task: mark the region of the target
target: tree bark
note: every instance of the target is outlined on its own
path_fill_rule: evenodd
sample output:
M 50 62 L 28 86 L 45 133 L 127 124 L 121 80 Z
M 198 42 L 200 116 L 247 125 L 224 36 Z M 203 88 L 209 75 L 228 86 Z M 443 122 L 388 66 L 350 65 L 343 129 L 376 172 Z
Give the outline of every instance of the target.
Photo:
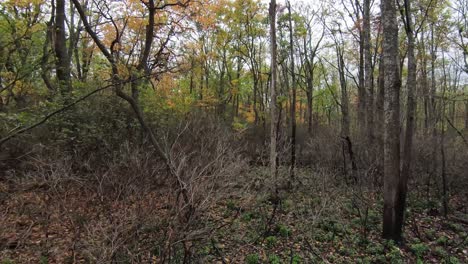
M 464 125 L 464 129 L 468 131 L 468 101 L 465 101 L 464 106 L 465 104 L 465 112 Z
M 366 135 L 364 133 L 366 125 L 366 109 L 367 99 L 365 83 L 365 68 L 364 43 L 365 39 L 363 35 L 363 29 L 359 26 L 359 57 L 358 80 L 358 111 L 357 115 L 358 121 L 358 132 L 360 136 Z M 360 5 L 358 0 L 355 0 L 355 5 L 356 21 L 361 21 L 360 12 Z
M 400 90 L 401 84 L 399 70 L 399 60 L 398 25 L 396 17 L 396 5 L 394 0 L 382 0 L 381 5 L 383 32 L 383 62 L 385 70 L 384 82 L 385 88 L 385 101 L 384 105 L 385 113 L 384 155 L 384 200 L 383 223 L 383 238 L 397 241 L 401 240 L 402 225 L 398 222 L 400 211 L 398 210 L 402 200 L 400 189 L 400 140 Z
M 385 74 L 384 73 L 383 56 L 381 53 L 379 60 L 379 64 L 378 87 L 378 91 L 376 101 L 376 132 L 377 138 L 378 154 L 379 166 L 383 166 L 383 160 L 384 152 L 383 154 L 384 136 L 384 103 L 385 91 L 384 78 Z
M 364 64 L 365 86 L 367 90 L 366 101 L 367 99 L 366 105 L 367 109 L 366 110 L 366 126 L 368 140 L 372 147 L 374 140 L 374 111 L 373 107 L 374 105 L 373 101 L 374 99 L 373 70 L 371 48 L 371 38 L 370 15 L 370 0 L 364 0 L 363 25 L 363 34 L 364 56 Z
M 407 195 L 407 183 L 410 175 L 412 158 L 415 117 L 415 101 L 414 97 L 416 86 L 417 68 L 415 56 L 415 37 L 414 35 L 410 0 L 405 0 L 405 15 L 402 17 L 405 22 L 405 32 L 406 30 L 408 49 L 407 47 L 408 71 L 407 80 L 406 84 L 407 88 L 407 96 L 406 127 L 403 150 L 402 166 L 400 180 L 401 201 L 398 208 L 398 214 L 397 225 L 403 226 L 406 197 Z
M 342 47 L 338 46 L 338 42 L 336 48 L 338 69 L 339 74 L 339 78 L 341 90 L 341 111 L 342 115 L 341 126 L 341 137 L 345 138 L 349 137 L 350 133 L 349 114 L 349 100 L 348 96 L 347 85 L 345 75 L 343 52 Z
M 290 179 L 293 180 L 295 175 L 294 173 L 295 169 L 296 155 L 296 78 L 295 73 L 294 52 L 293 35 L 291 7 L 290 1 L 288 0 L 289 24 L 289 35 L 290 45 L 291 67 L 291 81 L 292 79 L 291 87 L 292 92 L 291 111 L 290 113 L 291 117 L 291 160 L 290 175 Z
M 51 94 L 51 99 L 53 94 L 55 94 L 56 90 L 56 89 L 52 82 L 50 78 L 50 69 L 49 62 L 50 48 L 53 37 L 54 28 L 55 14 L 55 5 L 52 0 L 51 11 L 51 17 L 49 21 L 46 23 L 47 27 L 45 39 L 43 47 L 43 54 L 41 60 L 41 76 L 46 86 Z
M 276 179 L 277 175 L 277 112 L 276 88 L 277 76 L 277 54 L 276 31 L 276 0 L 271 0 L 269 7 L 270 33 L 271 64 L 270 68 L 271 72 L 270 87 L 270 100 L 271 98 L 270 106 L 271 116 L 270 151 L 270 163 L 271 173 Z
M 55 17 L 55 46 L 54 44 L 55 54 L 57 59 L 56 64 L 57 78 L 59 82 L 60 91 L 63 97 L 66 99 L 71 91 L 70 63 L 69 55 L 67 49 L 66 41 L 65 22 L 65 0 L 56 0 Z

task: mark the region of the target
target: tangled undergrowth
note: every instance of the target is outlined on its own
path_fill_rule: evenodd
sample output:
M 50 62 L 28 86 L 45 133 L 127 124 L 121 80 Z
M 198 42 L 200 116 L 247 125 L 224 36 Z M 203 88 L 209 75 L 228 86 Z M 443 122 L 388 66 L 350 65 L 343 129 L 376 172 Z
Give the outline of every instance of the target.
M 16 175 L 9 175 L 0 184 L 0 212 L 2 220 L 0 227 L 0 263 L 243 263 L 467 263 L 468 228 L 464 219 L 467 209 L 462 196 L 452 196 L 449 203 L 455 217 L 444 218 L 440 215 L 436 197 L 424 197 L 423 190 L 413 189 L 410 198 L 405 229 L 405 245 L 396 245 L 381 239 L 381 207 L 380 190 L 371 186 L 359 188 L 343 184 L 340 175 L 324 171 L 298 170 L 296 184 L 293 192 L 281 187 L 280 180 L 269 177 L 267 168 L 256 167 L 237 176 L 236 180 L 231 182 L 227 196 L 216 196 L 205 210 L 188 222 L 180 221 L 173 206 L 177 203 L 168 186 L 156 185 L 134 192 L 121 188 L 111 189 L 115 196 L 101 195 L 104 188 L 108 192 L 111 178 L 101 179 L 101 187 L 96 181 L 90 184 L 91 179 L 71 177 L 47 178 L 30 175 L 22 180 Z M 66 176 L 66 166 L 62 165 L 65 170 L 56 172 Z M 130 188 L 131 183 L 126 183 L 126 188 Z

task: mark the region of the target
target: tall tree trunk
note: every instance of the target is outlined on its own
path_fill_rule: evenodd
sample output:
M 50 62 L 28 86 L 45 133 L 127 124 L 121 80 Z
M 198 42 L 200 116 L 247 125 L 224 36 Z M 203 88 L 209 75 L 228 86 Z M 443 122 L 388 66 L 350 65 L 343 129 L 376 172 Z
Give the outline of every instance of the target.
M 365 60 L 364 63 L 365 83 L 365 87 L 367 90 L 366 101 L 367 99 L 366 106 L 367 106 L 366 113 L 367 122 L 366 126 L 367 130 L 367 136 L 370 144 L 372 145 L 374 140 L 374 115 L 373 102 L 374 98 L 373 71 L 372 59 L 371 48 L 371 38 L 370 15 L 370 0 L 364 0 L 363 29 L 363 34 L 364 56 Z
M 270 101 L 271 120 L 270 143 L 270 163 L 271 173 L 276 179 L 277 175 L 277 123 L 277 97 L 276 93 L 277 71 L 277 54 L 276 31 L 276 0 L 271 0 L 269 7 L 270 33 L 271 62 L 270 71 L 271 69 L 270 90 L 270 95 L 271 103 Z
M 423 99 L 423 110 L 424 114 L 423 133 L 425 135 L 427 135 L 429 130 L 429 122 L 430 124 L 429 118 L 430 120 L 429 111 L 429 92 L 427 72 L 427 62 L 426 51 L 425 38 L 424 27 L 421 28 L 420 49 L 419 53 L 423 54 L 421 61 L 421 93 L 420 95 Z
M 385 88 L 385 101 L 384 105 L 385 113 L 384 157 L 384 200 L 383 223 L 383 238 L 397 241 L 401 240 L 402 225 L 398 222 L 400 211 L 398 210 L 402 202 L 400 192 L 400 118 L 400 92 L 401 82 L 399 72 L 399 60 L 398 25 L 396 17 L 396 8 L 394 0 L 382 0 L 381 3 L 383 31 L 383 62 L 385 70 L 384 82 Z
M 435 32 L 434 31 L 434 23 L 431 23 L 430 30 L 431 28 L 431 41 L 430 45 L 431 49 L 430 54 L 431 52 L 431 84 L 429 97 L 430 99 L 429 105 L 430 105 L 429 111 L 430 115 L 430 126 L 432 133 L 432 138 L 434 146 L 434 152 L 436 152 L 435 145 L 436 127 L 437 123 L 436 110 L 436 100 L 435 96 L 436 90 L 435 67 L 437 47 L 434 37 Z
M 309 61 L 314 58 L 309 59 L 308 51 L 306 41 L 306 37 L 305 35 L 303 39 L 304 50 L 305 70 L 306 84 L 306 88 L 307 110 L 307 131 L 310 137 L 311 133 L 312 135 L 313 117 L 313 70 L 314 72 L 313 66 L 313 62 Z
M 51 17 L 47 24 L 46 34 L 44 43 L 43 48 L 43 54 L 41 60 L 41 76 L 46 86 L 51 94 L 50 99 L 55 94 L 56 90 L 50 78 L 50 68 L 48 60 L 49 60 L 50 50 L 51 43 L 53 39 L 54 26 L 55 16 L 55 4 L 52 0 L 51 11 Z
M 254 119 L 254 124 L 257 125 L 258 123 L 258 116 L 259 116 L 257 107 L 257 103 L 258 99 L 257 100 L 258 90 L 258 78 L 255 72 L 256 71 L 252 71 L 253 81 L 253 101 Z
M 65 20 L 66 20 L 65 13 L 65 0 L 56 0 L 55 17 L 55 43 L 54 47 L 57 60 L 56 62 L 57 78 L 59 82 L 60 91 L 63 97 L 66 98 L 68 97 L 71 90 L 70 61 L 69 56 L 67 49 L 66 41 Z
M 290 177 L 292 181 L 295 175 L 294 173 L 295 169 L 296 155 L 296 78 L 295 73 L 294 52 L 293 35 L 291 7 L 290 1 L 288 0 L 289 25 L 289 35 L 290 45 L 291 67 L 291 79 L 292 81 L 291 86 L 292 90 L 291 111 L 291 157 Z
M 440 103 L 441 105 L 441 117 L 442 115 L 441 124 L 440 140 L 441 162 L 441 167 L 442 189 L 442 209 L 444 217 L 447 218 L 448 212 L 448 193 L 447 178 L 446 167 L 445 144 L 445 123 L 444 118 L 446 110 L 446 104 L 445 97 L 446 99 L 447 81 L 447 75 L 445 63 L 445 58 L 443 53 L 442 64 L 443 62 L 443 85 L 442 98 Z
M 468 101 L 465 101 L 464 106 L 465 104 L 465 112 L 464 125 L 464 129 L 468 131 Z
M 347 85 L 345 75 L 345 70 L 342 47 L 337 46 L 336 48 L 338 69 L 339 73 L 339 78 L 341 90 L 341 112 L 342 116 L 341 125 L 341 136 L 344 138 L 348 138 L 350 134 L 349 113 L 349 100 L 348 96 Z
M 407 183 L 410 175 L 412 158 L 415 116 L 415 105 L 414 92 L 416 88 L 416 78 L 417 74 L 415 54 L 415 37 L 414 35 L 410 0 L 405 0 L 405 15 L 402 17 L 405 22 L 405 29 L 407 37 L 408 46 L 407 50 L 408 62 L 408 72 L 406 85 L 407 87 L 407 100 L 406 123 L 406 127 L 403 150 L 403 156 L 400 183 L 400 192 L 401 202 L 398 208 L 398 214 L 397 225 L 403 226 L 405 206 L 406 197 L 407 195 Z
M 365 67 L 364 44 L 365 37 L 364 39 L 363 33 L 364 33 L 361 27 L 359 27 L 359 33 L 358 31 L 359 39 L 359 57 L 358 80 L 358 111 L 357 115 L 358 123 L 358 132 L 361 137 L 365 135 L 364 131 L 366 126 L 366 106 L 367 100 L 365 82 Z M 360 5 L 358 0 L 355 0 L 356 12 L 355 10 L 356 16 L 356 21 L 361 21 L 360 12 Z
M 384 155 L 384 100 L 385 94 L 384 75 L 383 54 L 380 54 L 379 63 L 378 87 L 378 90 L 375 105 L 376 103 L 376 133 L 377 145 L 376 143 L 377 149 L 377 163 L 380 169 L 383 171 Z M 379 186 L 378 178 L 374 178 L 374 183 Z

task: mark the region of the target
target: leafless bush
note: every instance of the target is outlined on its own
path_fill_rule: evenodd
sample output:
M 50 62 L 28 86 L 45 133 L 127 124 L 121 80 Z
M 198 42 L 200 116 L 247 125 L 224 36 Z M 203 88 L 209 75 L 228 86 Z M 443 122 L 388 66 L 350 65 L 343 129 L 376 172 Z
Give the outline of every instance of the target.
M 299 190 L 304 194 L 314 193 L 314 196 L 306 195 L 301 195 L 302 202 L 296 204 L 295 207 L 296 207 L 294 211 L 305 212 L 299 216 L 308 222 L 311 227 L 321 221 L 323 215 L 330 215 L 338 206 L 341 201 L 336 200 L 337 192 L 334 173 L 326 170 L 317 170 L 312 175 L 302 176 L 304 179 L 304 190 Z
M 43 234 L 49 234 L 49 226 L 61 226 L 68 228 L 68 234 L 63 234 L 74 241 L 64 247 L 73 253 L 73 259 L 83 258 L 98 263 L 108 263 L 123 260 L 132 263 L 146 262 L 154 257 L 155 248 L 159 248 L 158 261 L 166 262 L 178 254 L 182 254 L 185 262 L 190 262 L 190 258 L 194 256 L 197 241 L 209 239 L 216 225 L 206 223 L 207 215 L 216 202 L 229 195 L 240 175 L 249 167 L 242 155 L 243 147 L 234 133 L 229 129 L 205 116 L 194 116 L 191 121 L 186 121 L 158 132 L 159 138 L 166 160 L 157 156 L 152 148 L 124 141 L 119 147 L 85 155 L 51 148 L 43 149 L 27 157 L 23 163 L 24 170 L 15 170 L 11 178 L 19 188 L 39 194 L 44 205 L 39 216 Z M 45 252 L 50 252 L 59 245 L 52 238 L 47 241 Z
M 158 216 L 154 215 L 154 212 L 138 212 L 139 208 L 129 206 L 128 204 L 115 202 L 113 210 L 104 214 L 99 218 L 91 220 L 84 228 L 80 245 L 81 249 L 81 254 L 87 259 L 94 263 L 119 263 L 123 262 L 130 263 L 137 263 L 148 262 L 151 257 L 150 253 L 153 245 L 145 242 L 143 234 L 143 228 L 152 221 L 157 221 Z M 158 233 L 152 233 L 153 236 L 158 236 Z
M 310 164 L 311 167 L 318 168 L 327 168 L 332 169 L 341 168 L 343 163 L 342 150 L 343 146 L 338 134 L 337 131 L 330 127 L 325 127 L 325 126 L 313 131 L 313 135 L 305 141 L 306 145 L 302 148 L 299 157 L 302 163 L 306 164 Z
M 76 183 L 81 181 L 78 176 L 74 174 L 72 168 L 73 164 L 72 157 L 68 156 L 60 157 L 52 157 L 42 157 L 32 158 L 28 163 L 33 169 L 26 172 L 23 177 L 18 177 L 17 181 L 23 181 L 26 185 L 30 185 L 30 188 L 45 187 L 54 192 L 59 192 L 66 188 L 67 183 L 74 182 Z
M 199 221 L 203 213 L 212 206 L 214 201 L 221 199 L 224 195 L 228 195 L 231 184 L 240 173 L 247 168 L 247 164 L 240 154 L 241 150 L 234 139 L 232 133 L 222 126 L 205 118 L 194 118 L 193 120 L 180 124 L 175 134 L 166 136 L 164 147 L 169 163 L 171 173 L 174 178 L 173 192 L 174 212 L 173 231 L 179 231 L 173 234 L 170 242 L 173 247 L 176 241 L 184 242 L 184 248 L 189 248 L 186 244 L 191 240 L 195 240 L 206 234 L 202 234 L 201 230 L 210 231 L 199 226 Z M 190 251 L 184 254 L 190 255 Z
M 97 192 L 102 200 L 105 199 L 112 201 L 116 199 L 122 199 L 127 196 L 144 194 L 150 190 L 163 186 L 164 177 L 166 172 L 164 163 L 156 157 L 154 150 L 140 146 L 131 144 L 126 140 L 118 150 L 112 153 L 109 158 L 103 161 L 97 171 L 91 172 L 89 178 L 93 182 Z

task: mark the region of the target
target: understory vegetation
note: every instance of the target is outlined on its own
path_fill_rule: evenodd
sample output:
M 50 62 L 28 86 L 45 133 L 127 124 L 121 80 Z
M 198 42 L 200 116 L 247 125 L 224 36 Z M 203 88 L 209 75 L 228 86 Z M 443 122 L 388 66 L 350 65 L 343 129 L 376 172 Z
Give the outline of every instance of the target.
M 343 171 L 342 139 L 326 126 L 320 128 L 314 137 L 304 137 L 299 143 L 301 153 L 293 187 L 288 186 L 289 173 L 287 164 L 280 164 L 277 179 L 269 173 L 266 142 L 256 133 L 262 128 L 235 132 L 213 116 L 194 111 L 184 121 L 157 126 L 162 136 L 160 142 L 172 162 L 169 167 L 154 151 L 136 127 L 129 124 L 126 129 L 110 132 L 113 123 L 124 123 L 132 118 L 122 109 L 108 108 L 91 100 L 88 104 L 74 108 L 72 113 L 57 117 L 31 134 L 25 135 L 7 144 L 12 156 L 2 159 L 2 180 L 0 186 L 1 207 L 0 242 L 2 263 L 215 263 L 463 263 L 467 262 L 466 183 L 467 154 L 457 143 L 455 134 L 453 144 L 447 144 L 447 172 L 449 218 L 442 215 L 442 186 L 440 170 L 427 171 L 431 149 L 418 142 L 416 163 L 409 187 L 408 206 L 406 210 L 405 243 L 401 245 L 381 239 L 382 183 L 381 169 L 376 165 L 367 149 L 354 148 L 358 167 L 355 183 L 351 171 Z M 65 116 L 75 125 L 74 132 L 91 131 L 76 137 L 77 141 L 61 141 Z M 94 113 L 116 117 L 103 123 Z M 88 115 L 95 117 L 84 123 L 72 119 Z M 287 144 L 283 144 L 283 154 L 287 156 Z

